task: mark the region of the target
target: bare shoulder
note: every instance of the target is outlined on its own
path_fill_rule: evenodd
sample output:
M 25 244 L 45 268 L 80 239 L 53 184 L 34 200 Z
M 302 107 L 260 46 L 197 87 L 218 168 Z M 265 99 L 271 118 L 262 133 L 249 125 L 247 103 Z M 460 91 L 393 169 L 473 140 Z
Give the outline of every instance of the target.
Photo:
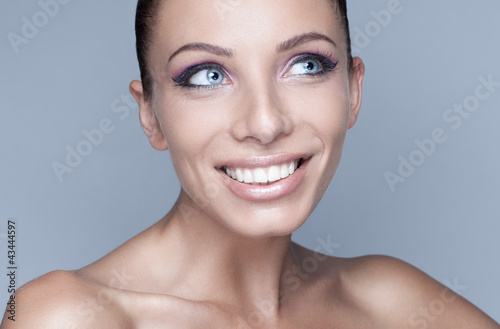
M 499 329 L 500 326 L 480 310 L 460 296 L 415 267 L 401 260 L 391 257 L 378 255 L 346 259 L 336 259 L 337 276 L 346 295 L 353 300 L 383 328 L 441 328 L 445 327 L 462 328 L 484 328 Z
M 34 328 L 46 329 L 97 328 L 114 327 L 127 328 L 115 319 L 123 319 L 123 316 L 117 316 L 120 311 L 118 307 L 112 304 L 107 287 L 101 287 L 90 281 L 83 279 L 73 272 L 63 271 L 53 271 L 25 284 L 17 290 L 13 297 L 15 304 L 15 315 L 12 319 L 12 312 L 6 312 L 0 328 L 5 329 L 13 328 L 17 329 Z

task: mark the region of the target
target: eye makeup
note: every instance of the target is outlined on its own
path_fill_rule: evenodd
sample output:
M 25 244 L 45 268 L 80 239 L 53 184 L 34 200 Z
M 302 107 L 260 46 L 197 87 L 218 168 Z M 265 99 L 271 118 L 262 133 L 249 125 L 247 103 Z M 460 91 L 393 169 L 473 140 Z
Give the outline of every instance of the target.
M 216 88 L 224 84 L 202 85 L 194 84 L 190 83 L 190 79 L 197 73 L 204 70 L 216 70 L 222 73 L 227 80 L 227 75 L 225 71 L 219 64 L 208 62 L 209 63 L 204 63 L 193 65 L 188 67 L 176 76 L 172 78 L 176 86 L 187 88 L 191 88 L 210 89 Z
M 195 64 L 188 67 L 172 78 L 172 79 L 176 86 L 184 88 L 213 89 L 226 85 L 225 81 L 229 79 L 225 69 L 219 64 L 212 62 L 207 62 L 205 63 Z M 326 54 L 319 52 L 307 52 L 302 54 L 297 55 L 289 61 L 282 75 L 286 78 L 301 77 L 316 77 L 326 75 L 332 71 L 337 67 L 338 61 L 334 61 L 332 54 Z M 223 82 L 218 84 L 195 84 L 190 81 L 196 74 L 205 70 L 215 70 L 223 74 L 224 78 Z M 295 65 L 302 63 L 306 63 L 309 61 L 318 63 L 318 70 L 311 73 L 294 74 L 288 75 L 288 74 Z
M 328 74 L 336 68 L 338 64 L 338 61 L 334 61 L 331 54 L 315 53 L 308 52 L 308 53 L 301 54 L 292 59 L 291 63 L 286 67 L 285 75 L 297 64 L 301 63 L 305 63 L 309 61 L 314 61 L 318 63 L 321 69 L 313 73 L 307 73 L 297 75 L 299 76 L 309 76 L 314 77 Z M 293 75 L 289 76 L 293 78 Z

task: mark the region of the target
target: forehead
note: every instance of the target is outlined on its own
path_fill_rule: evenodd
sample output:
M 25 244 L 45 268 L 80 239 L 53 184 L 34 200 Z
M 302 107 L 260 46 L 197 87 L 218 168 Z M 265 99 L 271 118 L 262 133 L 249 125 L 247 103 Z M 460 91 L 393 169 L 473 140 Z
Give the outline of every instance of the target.
M 343 40 L 342 26 L 330 0 L 187 0 L 165 0 L 158 13 L 158 22 L 154 47 L 159 46 L 162 53 L 171 52 L 187 43 L 202 42 L 212 43 L 238 50 L 239 48 L 248 50 L 268 45 L 273 47 L 292 36 L 312 32 L 320 33 L 328 36 L 340 44 Z

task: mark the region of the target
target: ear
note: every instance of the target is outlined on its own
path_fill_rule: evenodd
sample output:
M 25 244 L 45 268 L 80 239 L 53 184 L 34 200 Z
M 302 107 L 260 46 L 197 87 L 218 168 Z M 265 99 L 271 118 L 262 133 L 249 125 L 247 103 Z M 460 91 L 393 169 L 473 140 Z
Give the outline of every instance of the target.
M 350 84 L 350 108 L 348 129 L 351 129 L 355 124 L 361 107 L 362 99 L 363 82 L 365 71 L 365 67 L 363 62 L 358 56 L 353 59 L 353 72 L 351 73 Z
M 139 115 L 142 128 L 144 132 L 149 140 L 151 145 L 157 150 L 164 151 L 168 149 L 168 145 L 156 115 L 154 112 L 151 102 L 151 100 L 146 100 L 144 96 L 143 87 L 140 81 L 135 80 L 130 83 L 129 89 L 132 95 L 138 103 L 139 107 Z

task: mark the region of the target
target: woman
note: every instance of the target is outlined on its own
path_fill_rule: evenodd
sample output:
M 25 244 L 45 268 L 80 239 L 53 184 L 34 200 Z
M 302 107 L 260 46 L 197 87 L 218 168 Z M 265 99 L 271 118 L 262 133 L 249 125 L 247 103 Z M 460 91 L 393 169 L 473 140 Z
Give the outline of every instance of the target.
M 415 268 L 396 259 L 378 256 L 344 259 L 326 256 L 291 243 L 291 234 L 303 224 L 321 199 L 338 166 L 346 133 L 355 123 L 361 104 L 364 65 L 360 58 L 351 58 L 345 2 L 320 0 L 252 1 L 140 0 L 138 7 L 137 36 L 142 82 L 133 81 L 129 88 L 140 106 L 140 119 L 144 131 L 155 150 L 169 150 L 182 187 L 177 203 L 163 219 L 103 258 L 77 271 L 50 273 L 24 286 L 16 295 L 19 313 L 15 322 L 4 319 L 2 328 L 384 328 L 500 328 L 495 322 L 468 302 Z M 428 312 L 437 304 L 440 308 L 439 317 Z

